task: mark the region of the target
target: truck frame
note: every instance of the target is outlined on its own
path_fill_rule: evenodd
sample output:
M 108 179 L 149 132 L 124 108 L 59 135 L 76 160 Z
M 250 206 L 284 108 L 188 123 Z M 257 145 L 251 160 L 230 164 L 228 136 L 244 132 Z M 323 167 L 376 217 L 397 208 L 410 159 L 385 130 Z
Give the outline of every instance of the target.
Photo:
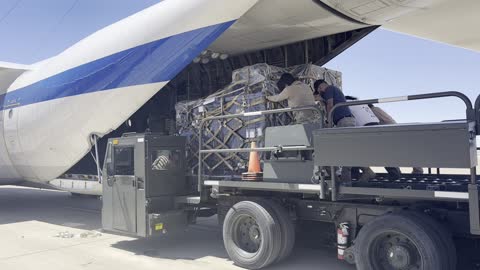
M 204 118 L 199 127 L 198 167 L 195 175 L 187 174 L 185 159 L 185 138 L 152 134 L 131 134 L 109 140 L 103 171 L 103 194 L 102 223 L 105 230 L 140 237 L 158 236 L 184 230 L 198 218 L 217 214 L 223 229 L 224 245 L 230 257 L 237 265 L 249 269 L 262 269 L 289 256 L 295 242 L 295 226 L 303 221 L 330 223 L 334 229 L 323 233 L 336 235 L 338 258 L 356 265 L 358 269 L 409 269 L 456 269 L 457 261 L 454 236 L 478 239 L 480 234 L 480 215 L 478 189 L 476 136 L 480 133 L 480 95 L 473 106 L 469 98 L 458 92 L 442 92 L 429 94 L 348 102 L 336 105 L 332 111 L 342 106 L 349 106 L 448 97 L 458 97 L 466 105 L 466 120 L 436 123 L 345 128 L 332 128 L 332 116 L 330 111 L 327 129 L 307 124 L 267 128 L 264 147 L 231 149 L 205 149 L 202 140 L 202 127 L 209 121 L 284 113 L 303 110 L 321 111 L 317 106 L 270 110 Z M 202 171 L 202 161 L 205 155 L 230 152 L 264 152 L 264 181 L 246 181 L 239 178 L 220 179 L 207 177 Z M 387 174 L 377 174 L 376 178 L 366 182 L 341 182 L 334 173 L 340 166 L 353 167 L 419 167 L 437 168 L 436 173 L 429 172 L 423 175 L 406 174 L 400 179 L 388 179 Z M 462 168 L 471 170 L 469 175 L 442 174 L 439 168 Z M 299 178 L 285 178 L 280 174 L 293 172 Z

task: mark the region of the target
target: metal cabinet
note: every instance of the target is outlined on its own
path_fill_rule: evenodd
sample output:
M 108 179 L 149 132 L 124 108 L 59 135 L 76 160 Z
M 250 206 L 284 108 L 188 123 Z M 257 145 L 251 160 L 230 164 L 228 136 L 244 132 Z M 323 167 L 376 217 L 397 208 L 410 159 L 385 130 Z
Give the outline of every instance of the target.
M 157 230 L 160 233 L 165 232 L 165 227 L 159 217 L 169 217 L 174 216 L 178 220 L 183 220 L 183 211 L 179 210 L 177 215 L 172 215 L 176 210 L 175 197 L 187 194 L 187 188 L 185 170 L 185 138 L 174 136 L 164 136 L 153 134 L 133 134 L 119 138 L 110 139 L 108 143 L 103 172 L 103 190 L 102 225 L 105 230 L 143 237 L 155 234 Z

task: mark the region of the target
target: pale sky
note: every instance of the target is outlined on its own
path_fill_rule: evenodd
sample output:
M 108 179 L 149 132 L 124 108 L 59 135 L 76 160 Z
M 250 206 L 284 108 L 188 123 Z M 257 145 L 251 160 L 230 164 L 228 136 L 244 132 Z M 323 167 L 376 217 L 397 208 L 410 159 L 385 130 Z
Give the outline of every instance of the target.
M 473 102 L 480 93 L 480 53 L 471 51 L 384 30 L 377 30 L 328 63 L 326 67 L 341 71 L 343 75 L 343 91 L 363 99 L 371 98 L 386 97 L 445 91 L 459 91 L 469 96 Z M 465 106 L 455 99 L 448 98 L 424 101 L 404 102 L 391 105 L 383 105 L 399 122 L 435 121 L 464 118 L 465 114 Z

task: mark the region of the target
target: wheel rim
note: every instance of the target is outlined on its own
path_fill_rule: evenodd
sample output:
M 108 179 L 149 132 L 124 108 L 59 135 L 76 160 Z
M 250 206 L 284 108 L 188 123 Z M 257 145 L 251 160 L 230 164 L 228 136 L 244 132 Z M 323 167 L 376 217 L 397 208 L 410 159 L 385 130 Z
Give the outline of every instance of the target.
M 386 232 L 378 236 L 375 240 L 371 248 L 373 249 L 371 253 L 371 260 L 375 265 L 374 269 L 397 270 L 422 270 L 422 258 L 415 243 L 407 236 L 401 233 L 392 231 L 390 232 Z
M 262 240 L 262 236 L 259 225 L 257 223 L 254 217 L 247 215 L 243 215 L 238 218 L 234 224 L 233 229 L 233 239 L 236 245 L 243 250 L 249 253 L 255 253 L 259 250 Z

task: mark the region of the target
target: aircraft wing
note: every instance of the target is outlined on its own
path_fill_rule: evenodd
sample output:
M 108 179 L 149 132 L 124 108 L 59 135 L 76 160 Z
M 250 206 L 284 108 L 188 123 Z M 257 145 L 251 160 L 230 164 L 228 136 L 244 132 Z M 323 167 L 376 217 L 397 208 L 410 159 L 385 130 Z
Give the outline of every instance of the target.
M 424 38 L 480 52 L 480 1 L 476 0 L 453 0 L 449 1 L 440 1 L 430 6 L 386 23 L 383 28 Z
M 211 50 L 235 55 L 247 52 L 270 48 L 296 42 L 367 27 L 371 25 L 350 19 L 327 8 L 323 5 L 311 0 L 261 0 L 220 37 L 214 42 L 210 48 Z
M 314 2 L 324 5 L 356 21 L 372 25 L 380 25 L 386 29 L 410 35 L 476 51 L 480 51 L 480 37 L 478 29 L 480 29 L 480 1 L 476 0 L 352 0 L 348 1 L 338 0 L 314 0 Z
M 480 1 L 476 0 L 332 0 L 298 0 L 294 1 L 276 0 L 262 0 L 246 14 L 211 46 L 211 50 L 232 54 L 236 54 L 268 48 L 309 39 L 371 26 L 381 26 L 386 29 L 473 50 L 480 51 L 480 37 L 477 33 L 480 28 L 480 17 L 477 13 L 480 9 Z

